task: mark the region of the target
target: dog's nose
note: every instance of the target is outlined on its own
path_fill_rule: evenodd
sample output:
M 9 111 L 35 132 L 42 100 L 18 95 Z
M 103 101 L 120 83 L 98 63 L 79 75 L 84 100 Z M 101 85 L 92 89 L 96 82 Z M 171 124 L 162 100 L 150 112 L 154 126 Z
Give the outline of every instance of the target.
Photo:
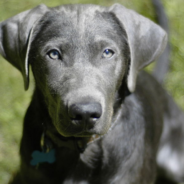
M 86 126 L 88 129 L 93 128 L 98 119 L 101 117 L 102 113 L 102 108 L 100 103 L 96 102 L 91 102 L 89 103 L 79 103 L 71 105 L 71 107 L 69 109 L 69 114 L 73 124 L 81 126 Z

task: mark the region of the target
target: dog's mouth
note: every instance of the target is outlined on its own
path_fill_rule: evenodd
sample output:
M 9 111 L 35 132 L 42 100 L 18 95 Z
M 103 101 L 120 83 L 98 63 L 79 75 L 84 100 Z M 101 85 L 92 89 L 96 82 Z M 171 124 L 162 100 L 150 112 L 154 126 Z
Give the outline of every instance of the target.
M 77 137 L 75 138 L 80 137 L 78 138 L 82 137 L 80 138 L 85 137 L 89 137 L 89 138 L 94 135 L 96 135 L 100 136 L 104 134 L 105 133 L 100 132 L 102 131 L 97 131 L 95 127 L 91 128 L 89 128 L 86 126 L 83 127 L 74 125 L 71 123 L 70 122 L 70 126 L 68 126 L 63 132 L 63 128 L 60 127 L 60 129 L 58 126 L 57 130 L 58 134 L 62 135 L 60 136 L 69 137 Z
M 81 152 L 83 152 L 87 145 L 96 141 L 99 139 L 100 139 L 101 135 L 95 134 L 93 134 L 89 132 L 83 132 L 85 131 L 76 134 L 73 136 L 69 137 L 65 137 L 60 134 L 57 132 L 52 132 L 48 131 L 47 133 L 46 131 L 46 136 L 50 139 L 51 143 L 54 143 L 51 145 L 55 146 L 54 145 L 58 147 L 66 147 L 72 149 L 76 149 L 76 148 Z
M 86 137 L 90 138 L 94 136 L 100 136 L 102 135 L 95 133 L 97 132 L 89 131 L 81 131 L 81 132 L 74 134 L 73 137 Z

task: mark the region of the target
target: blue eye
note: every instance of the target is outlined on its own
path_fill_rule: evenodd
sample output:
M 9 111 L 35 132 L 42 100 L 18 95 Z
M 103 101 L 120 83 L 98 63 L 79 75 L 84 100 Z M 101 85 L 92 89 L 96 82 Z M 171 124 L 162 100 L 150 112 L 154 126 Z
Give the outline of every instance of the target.
M 103 52 L 102 57 L 105 58 L 110 58 L 114 55 L 114 51 L 110 49 L 107 49 Z
M 55 60 L 61 59 L 60 53 L 56 50 L 52 50 L 48 52 L 48 56 L 52 59 Z

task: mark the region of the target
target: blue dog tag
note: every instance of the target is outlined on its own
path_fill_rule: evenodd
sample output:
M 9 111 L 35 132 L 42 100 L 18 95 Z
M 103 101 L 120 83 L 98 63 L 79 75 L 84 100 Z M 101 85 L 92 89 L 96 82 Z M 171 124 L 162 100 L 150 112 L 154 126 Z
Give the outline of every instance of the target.
M 35 166 L 39 164 L 40 163 L 44 163 L 46 162 L 50 164 L 54 163 L 56 159 L 55 156 L 55 150 L 53 149 L 51 150 L 50 151 L 46 153 L 47 152 L 34 151 L 32 154 L 32 159 L 30 163 L 32 166 Z

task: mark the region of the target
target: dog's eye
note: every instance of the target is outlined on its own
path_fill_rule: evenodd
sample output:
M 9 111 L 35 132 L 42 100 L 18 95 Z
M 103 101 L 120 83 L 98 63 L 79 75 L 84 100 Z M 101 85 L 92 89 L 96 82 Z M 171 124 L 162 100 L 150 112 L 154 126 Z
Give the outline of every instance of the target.
M 102 57 L 105 58 L 110 58 L 114 55 L 114 51 L 110 49 L 107 49 L 103 52 Z
M 56 50 L 52 50 L 48 52 L 48 56 L 52 59 L 55 60 L 61 59 L 60 53 Z

